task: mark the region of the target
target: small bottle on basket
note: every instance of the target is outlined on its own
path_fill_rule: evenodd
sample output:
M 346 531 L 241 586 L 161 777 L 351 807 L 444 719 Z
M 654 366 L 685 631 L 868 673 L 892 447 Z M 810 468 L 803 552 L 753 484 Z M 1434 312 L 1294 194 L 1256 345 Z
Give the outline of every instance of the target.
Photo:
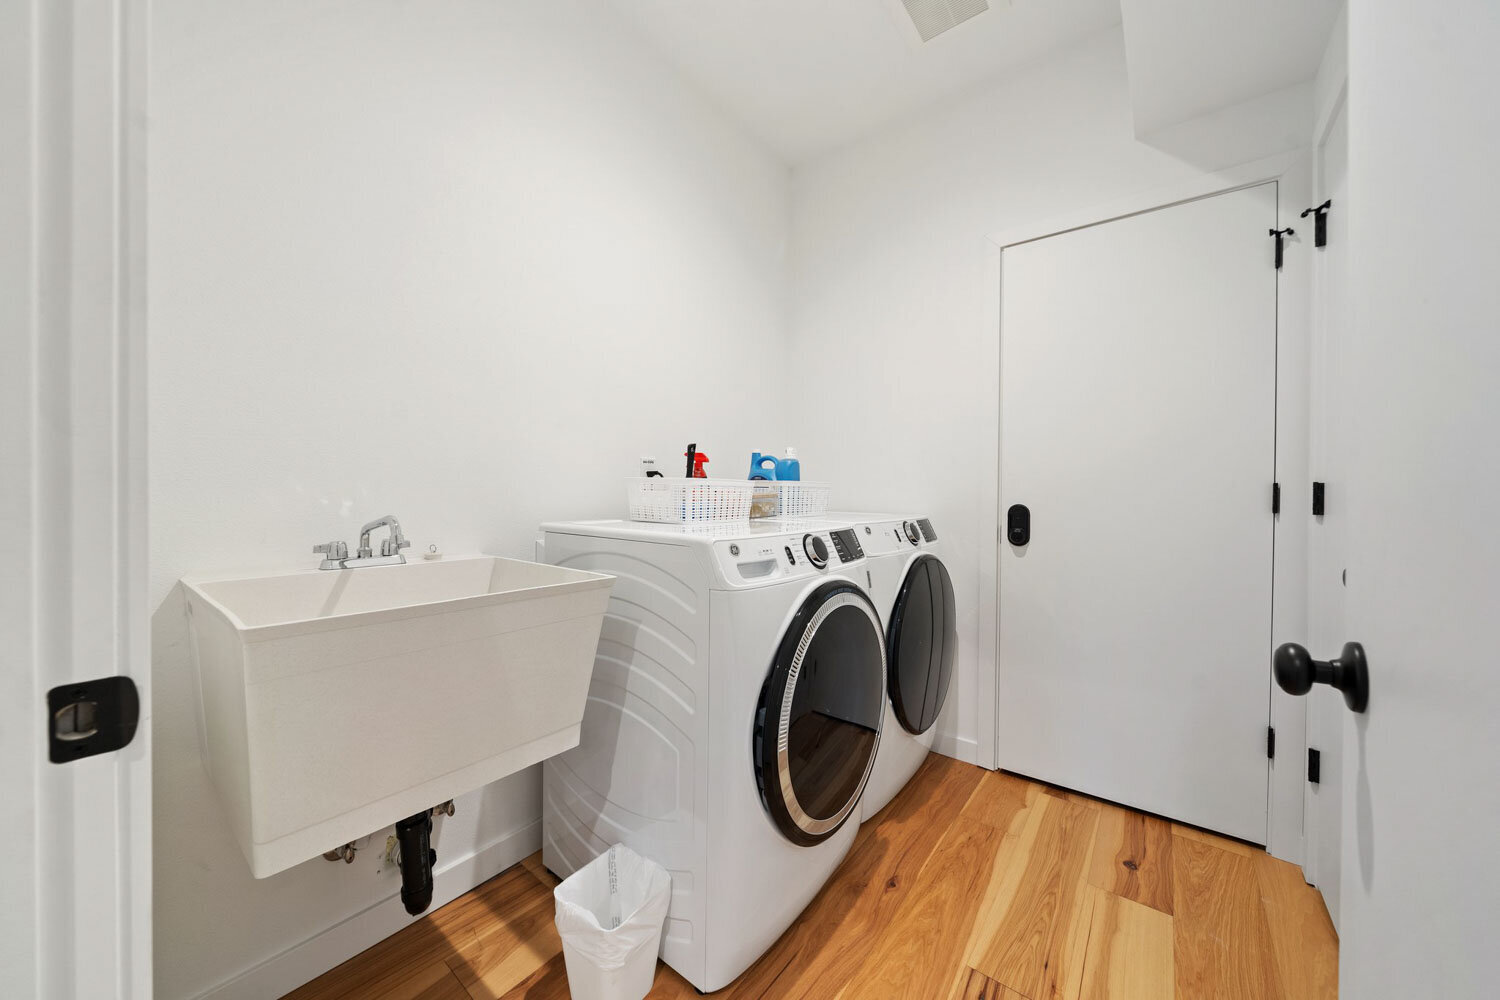
M 795 448 L 788 446 L 785 450 L 785 458 L 777 461 L 776 479 L 782 481 L 800 481 L 800 464 L 796 456 Z
M 709 458 L 706 453 L 699 451 L 690 451 L 685 453 L 684 457 L 689 459 L 693 464 L 692 478 L 708 478 L 705 466 L 709 462 Z

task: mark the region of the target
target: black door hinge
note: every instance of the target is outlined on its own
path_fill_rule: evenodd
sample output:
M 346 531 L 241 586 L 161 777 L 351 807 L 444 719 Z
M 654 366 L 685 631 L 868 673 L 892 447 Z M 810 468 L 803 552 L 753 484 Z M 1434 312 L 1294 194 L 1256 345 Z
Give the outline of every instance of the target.
M 1307 780 L 1311 783 L 1316 784 L 1320 783 L 1321 764 L 1320 757 L 1320 753 L 1319 749 L 1308 747 Z
M 1295 234 L 1294 228 L 1289 227 L 1282 229 L 1271 228 L 1268 234 L 1275 238 L 1275 252 L 1274 265 L 1277 270 L 1282 269 L 1284 254 L 1284 238 Z
M 138 724 L 140 707 L 138 690 L 130 677 L 112 676 L 55 687 L 47 693 L 49 760 L 54 763 L 63 763 L 119 749 L 132 742 Z
M 1312 512 L 1314 516 L 1323 516 L 1325 512 L 1325 484 L 1321 482 L 1314 482 L 1312 485 Z
M 1309 214 L 1313 214 L 1315 218 L 1315 235 L 1314 246 L 1321 249 L 1327 245 L 1327 215 L 1331 205 L 1331 200 L 1327 200 L 1320 205 L 1304 210 L 1299 217 L 1306 218 Z
M 1272 497 L 1272 514 L 1279 514 L 1281 507 L 1281 490 L 1278 482 L 1273 482 Z
M 1275 759 L 1276 739 L 1276 732 L 1273 726 L 1267 726 L 1266 750 L 1267 758 L 1273 760 Z

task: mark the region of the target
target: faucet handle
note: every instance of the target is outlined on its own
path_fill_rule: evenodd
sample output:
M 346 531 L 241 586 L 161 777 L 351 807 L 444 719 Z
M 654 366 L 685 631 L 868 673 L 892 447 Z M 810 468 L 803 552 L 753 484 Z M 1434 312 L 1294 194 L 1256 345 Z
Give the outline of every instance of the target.
M 393 556 L 399 554 L 400 550 L 410 547 L 410 542 L 398 534 L 389 536 L 382 541 L 381 550 L 382 556 L 387 557 Z
M 346 543 L 342 541 L 331 541 L 313 547 L 313 554 L 323 554 L 325 557 L 323 561 L 325 568 L 348 558 L 348 548 Z

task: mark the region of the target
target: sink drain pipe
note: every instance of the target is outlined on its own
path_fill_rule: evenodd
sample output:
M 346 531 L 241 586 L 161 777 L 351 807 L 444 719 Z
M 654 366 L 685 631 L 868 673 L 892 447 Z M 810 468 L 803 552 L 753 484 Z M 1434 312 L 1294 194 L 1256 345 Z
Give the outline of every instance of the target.
M 398 821 L 395 828 L 400 852 L 400 866 L 402 879 L 401 898 L 408 913 L 415 916 L 425 912 L 431 904 L 433 893 L 433 867 L 437 857 L 430 845 L 432 822 L 430 809 Z

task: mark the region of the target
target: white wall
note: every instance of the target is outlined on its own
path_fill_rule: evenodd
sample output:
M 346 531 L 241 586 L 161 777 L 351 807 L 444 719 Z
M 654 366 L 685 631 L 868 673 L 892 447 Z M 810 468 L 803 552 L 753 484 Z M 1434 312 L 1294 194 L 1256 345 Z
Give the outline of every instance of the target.
M 795 170 L 793 181 L 794 221 L 792 343 L 801 373 L 791 410 L 804 453 L 816 457 L 842 508 L 930 512 L 948 545 L 961 618 L 957 684 L 941 725 L 939 747 L 973 760 L 976 753 L 981 568 L 993 564 L 993 510 L 984 510 L 984 476 L 994 472 L 995 367 L 987 362 L 993 329 L 986 323 L 995 291 L 985 236 L 1119 201 L 1129 195 L 1195 182 L 1209 171 L 1288 149 L 1279 119 L 1256 146 L 1224 145 L 1220 163 L 1205 157 L 1205 145 L 1174 129 L 1172 148 L 1192 148 L 1191 163 L 1135 139 L 1122 36 L 1115 28 L 1056 58 L 970 96 L 967 100 Z M 1278 595 L 1278 623 L 1300 629 L 1302 559 L 1296 546 L 1282 550 L 1277 555 L 1300 585 Z M 1293 350 L 1282 366 L 1287 407 L 1305 406 L 1305 348 L 1296 354 L 1303 331 L 1287 333 Z M 1305 294 L 1305 276 L 1288 273 L 1288 303 Z M 1283 210 L 1303 195 L 1283 189 Z M 1300 831 L 1299 811 L 1290 829 Z
M 349 867 L 316 860 L 260 882 L 252 879 L 203 772 L 177 579 L 193 572 L 314 565 L 313 543 L 352 538 L 360 522 L 394 511 L 416 546 L 527 557 L 540 520 L 620 513 L 624 478 L 644 451 L 671 465 L 689 439 L 712 455 L 711 469 L 741 476 L 749 452 L 788 441 L 782 386 L 789 192 L 786 169 L 697 98 L 596 6 L 565 0 L 441 2 L 159 0 L 154 4 L 150 176 L 152 606 L 156 695 L 156 996 L 197 996 L 282 954 L 220 995 L 265 995 L 329 967 L 408 921 L 373 847 Z M 537 845 L 538 781 L 530 772 L 465 797 L 439 827 L 440 895 L 454 895 Z

